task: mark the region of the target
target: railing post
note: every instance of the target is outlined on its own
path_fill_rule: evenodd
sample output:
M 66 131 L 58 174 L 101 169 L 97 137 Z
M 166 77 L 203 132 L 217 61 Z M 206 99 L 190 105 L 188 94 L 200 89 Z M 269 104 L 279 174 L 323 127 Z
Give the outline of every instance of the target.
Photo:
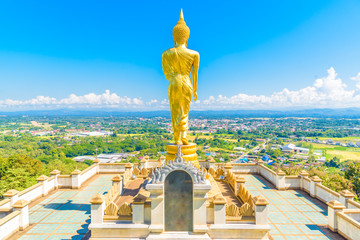
M 160 233 L 164 231 L 164 193 L 163 188 L 164 188 L 163 184 L 147 184 L 146 189 L 150 192 L 151 208 L 151 224 L 149 227 L 150 232 L 155 232 Z
M 226 163 L 224 167 L 225 169 L 225 174 L 227 175 L 232 168 L 232 164 L 229 162 L 227 163 Z
M 310 196 L 316 198 L 317 194 L 316 184 L 319 183 L 320 185 L 322 180 L 317 176 L 314 176 L 309 179 L 311 179 L 310 186 Z
M 60 171 L 55 169 L 54 170 L 50 172 L 51 178 L 52 176 L 56 177 L 54 179 L 55 183 L 54 185 L 55 189 L 58 189 L 59 184 L 58 183 L 58 176 L 60 175 Z
M 144 159 L 145 157 L 140 161 L 140 165 L 139 169 L 141 169 L 145 167 L 146 160 Z
M 100 172 L 100 167 L 99 163 L 100 165 L 100 160 L 97 158 L 95 158 L 93 162 L 93 163 L 97 165 L 96 168 L 96 173 L 99 174 Z
M 2 195 L 6 198 L 4 199 L 9 199 L 11 200 L 10 203 L 12 206 L 18 199 L 18 193 L 20 192 L 14 189 L 11 189 L 9 190 Z
M 215 169 L 215 165 L 216 161 L 212 158 L 214 157 L 209 156 L 208 160 L 209 158 L 209 168 L 211 168 Z
M 214 224 L 225 224 L 226 222 L 226 201 L 223 196 L 220 198 L 216 198 L 214 201 Z
M 102 224 L 103 222 L 104 213 L 105 207 L 105 203 L 102 195 L 98 193 L 92 198 L 90 202 L 91 204 L 91 223 L 94 224 Z
M 120 175 L 118 174 L 111 179 L 112 181 L 112 185 L 117 184 L 118 184 L 118 187 L 119 195 L 121 195 L 123 188 L 123 177 Z
M 125 166 L 124 181 L 124 185 L 126 185 L 127 181 L 132 177 L 133 165 L 131 163 L 127 163 Z
M 150 158 L 148 157 L 150 156 L 145 156 L 143 160 L 145 161 L 143 167 L 144 168 L 148 169 L 146 168 L 148 168 L 148 163 Z
M 304 188 L 304 177 L 306 177 L 310 174 L 309 173 L 303 170 L 299 173 L 300 179 L 300 189 L 303 190 Z
M 346 207 L 347 209 L 348 207 L 348 200 L 353 200 L 355 196 L 356 195 L 348 190 L 343 190 L 339 192 L 340 196 L 339 199 L 340 203 Z
M 194 227 L 193 231 L 196 232 L 206 232 L 208 229 L 207 225 L 206 212 L 206 202 L 208 197 L 207 193 L 211 190 L 211 185 L 209 181 L 207 179 L 206 184 L 194 184 L 193 191 L 193 201 Z
M 259 159 L 257 162 L 257 174 L 260 175 L 261 175 L 261 164 L 262 166 L 264 162 L 262 161 L 264 160 Z
M 283 172 L 280 168 L 276 173 L 276 188 L 279 190 L 285 190 L 285 172 Z
M 143 224 L 145 221 L 145 210 L 144 205 L 147 198 L 145 195 L 143 195 L 141 191 L 140 191 L 133 201 L 133 215 L 132 222 L 135 224 Z
M 79 189 L 81 187 L 80 176 L 81 171 L 77 169 L 76 169 L 71 173 L 72 181 L 72 189 Z
M 337 217 L 336 213 L 341 211 L 346 207 L 339 202 L 335 200 L 334 200 L 327 203 L 328 207 L 328 226 L 333 232 L 337 232 L 338 225 L 337 221 Z
M 133 202 L 133 214 L 132 223 L 137 224 L 143 224 L 144 222 L 145 217 L 144 212 L 144 202 Z
M 28 206 L 29 202 L 23 199 L 20 200 L 19 200 L 12 206 L 14 209 L 14 211 L 19 211 L 21 212 L 19 222 L 19 230 L 22 231 L 28 226 L 29 226 L 29 213 Z
M 258 195 L 258 196 L 254 198 L 255 212 L 255 219 L 256 225 L 267 225 L 268 223 L 267 216 L 268 218 L 268 204 L 269 204 L 264 197 L 261 196 L 263 195 Z
M 42 195 L 43 197 L 47 195 L 48 194 L 47 189 L 48 177 L 44 175 L 41 175 L 41 176 L 37 178 L 38 183 L 41 183 L 42 185 Z

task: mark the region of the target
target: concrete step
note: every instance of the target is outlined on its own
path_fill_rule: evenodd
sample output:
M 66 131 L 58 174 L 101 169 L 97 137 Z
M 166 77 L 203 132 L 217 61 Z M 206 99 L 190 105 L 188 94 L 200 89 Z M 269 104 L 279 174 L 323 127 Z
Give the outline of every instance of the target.
M 190 232 L 165 232 L 160 234 L 152 233 L 145 239 L 150 240 L 168 240 L 166 239 L 173 240 L 183 240 L 187 239 L 206 240 L 211 240 L 211 238 L 207 235 L 209 234 L 198 234 Z

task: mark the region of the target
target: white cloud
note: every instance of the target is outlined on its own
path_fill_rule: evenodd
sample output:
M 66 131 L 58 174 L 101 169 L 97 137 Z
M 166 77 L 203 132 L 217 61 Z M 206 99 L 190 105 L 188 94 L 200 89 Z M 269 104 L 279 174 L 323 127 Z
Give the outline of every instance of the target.
M 314 81 L 313 85 L 305 87 L 299 90 L 290 90 L 285 88 L 268 96 L 262 95 L 250 95 L 243 93 L 228 97 L 229 96 L 218 95 L 217 97 L 211 96 L 206 99 L 196 101 L 191 108 L 195 110 L 239 109 L 267 109 L 296 107 L 303 108 L 322 108 L 359 107 L 360 99 L 360 81 L 360 73 L 351 79 L 357 82 L 356 89 L 348 89 L 348 86 L 338 77 L 334 68 L 329 68 L 327 77 L 319 78 Z M 101 108 L 101 107 L 122 109 L 135 110 L 146 110 L 169 109 L 169 101 L 166 99 L 152 99 L 146 102 L 140 98 L 132 98 L 125 96 L 120 96 L 107 90 L 101 94 L 90 93 L 80 96 L 73 94 L 66 98 L 58 99 L 47 96 L 41 96 L 28 100 L 23 101 L 10 99 L 0 100 L 0 109 L 12 109 L 16 108 L 25 109 L 40 109 L 73 108 Z
M 269 96 L 259 95 L 250 95 L 242 93 L 234 96 L 228 97 L 220 95 L 216 97 L 211 96 L 207 99 L 195 104 L 195 107 L 200 109 L 206 106 L 216 106 L 217 108 L 236 109 L 244 108 L 265 109 L 277 108 L 300 107 L 309 108 L 332 107 L 336 108 L 341 107 L 359 107 L 360 98 L 360 94 L 356 94 L 355 90 L 347 89 L 347 85 L 338 77 L 334 68 L 329 68 L 327 77 L 316 79 L 313 85 L 294 91 L 284 88 L 282 91 L 276 92 Z M 360 81 L 360 73 L 358 77 Z
M 121 97 L 116 94 L 117 93 L 112 93 L 108 90 L 106 90 L 105 93 L 101 94 L 98 95 L 94 93 L 90 93 L 82 96 L 78 96 L 74 94 L 72 94 L 67 98 L 62 99 L 58 101 L 58 104 L 63 105 L 142 105 L 143 103 L 141 99 L 135 98 L 132 99 L 128 97 Z
M 71 108 L 92 107 L 108 107 L 127 108 L 142 107 L 145 103 L 139 98 L 130 98 L 126 96 L 122 97 L 115 93 L 111 93 L 108 89 L 105 92 L 101 94 L 90 93 L 82 96 L 78 96 L 75 94 L 71 94 L 69 97 L 57 100 L 56 98 L 41 96 L 28 100 L 20 101 L 22 100 L 17 100 L 7 99 L 0 102 L 0 108 L 24 107 L 30 108 L 28 107 L 34 106 L 48 108 L 52 108 L 67 107 Z
M 353 80 L 357 82 L 356 85 L 357 90 L 360 90 L 360 71 L 356 76 L 351 78 L 351 80 Z

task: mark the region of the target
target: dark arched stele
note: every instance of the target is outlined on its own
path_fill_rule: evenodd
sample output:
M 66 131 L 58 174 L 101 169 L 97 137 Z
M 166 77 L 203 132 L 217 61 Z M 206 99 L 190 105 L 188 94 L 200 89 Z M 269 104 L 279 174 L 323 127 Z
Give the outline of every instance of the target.
M 193 231 L 193 182 L 191 176 L 187 172 L 180 170 L 175 170 L 167 175 L 165 182 L 165 223 L 165 231 Z

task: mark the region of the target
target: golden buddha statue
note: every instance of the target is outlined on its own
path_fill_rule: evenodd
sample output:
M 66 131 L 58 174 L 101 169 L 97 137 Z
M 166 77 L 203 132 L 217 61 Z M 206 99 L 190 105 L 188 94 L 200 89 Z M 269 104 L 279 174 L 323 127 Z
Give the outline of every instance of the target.
M 177 145 L 181 144 L 185 145 L 189 145 L 186 135 L 188 128 L 188 120 L 191 100 L 194 95 L 194 101 L 197 101 L 197 86 L 198 72 L 200 56 L 198 52 L 188 49 L 187 44 L 190 33 L 190 30 L 185 23 L 183 13 L 181 8 L 180 18 L 173 30 L 173 36 L 176 46 L 167 50 L 162 55 L 162 67 L 166 78 L 169 82 L 168 93 L 170 105 L 172 125 L 174 136 L 174 140 Z M 192 83 L 190 76 L 192 70 Z

